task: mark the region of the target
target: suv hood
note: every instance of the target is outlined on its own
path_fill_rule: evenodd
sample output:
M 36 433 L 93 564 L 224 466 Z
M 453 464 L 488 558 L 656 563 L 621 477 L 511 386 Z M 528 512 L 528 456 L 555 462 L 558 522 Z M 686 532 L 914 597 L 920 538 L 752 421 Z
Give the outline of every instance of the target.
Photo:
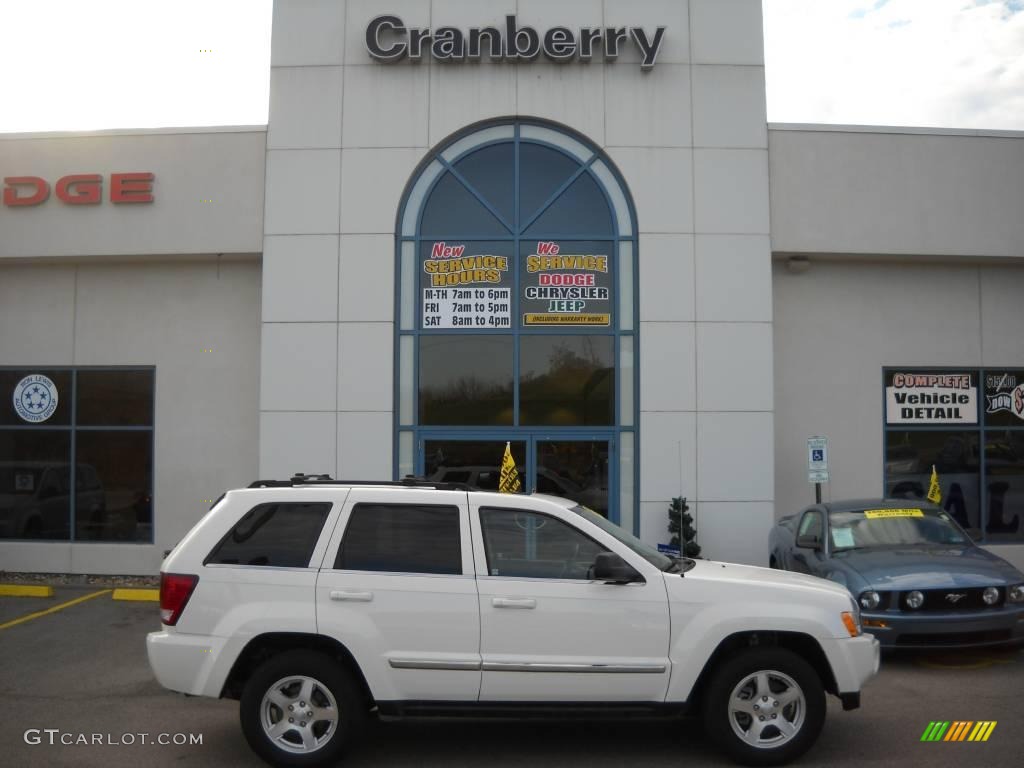
M 831 581 L 804 574 L 761 567 L 705 560 L 698 560 L 693 568 L 681 575 L 686 579 L 692 578 L 725 584 L 729 583 L 751 587 L 761 587 L 771 589 L 789 589 L 795 592 L 824 593 L 840 595 L 847 601 L 850 597 L 846 588 Z

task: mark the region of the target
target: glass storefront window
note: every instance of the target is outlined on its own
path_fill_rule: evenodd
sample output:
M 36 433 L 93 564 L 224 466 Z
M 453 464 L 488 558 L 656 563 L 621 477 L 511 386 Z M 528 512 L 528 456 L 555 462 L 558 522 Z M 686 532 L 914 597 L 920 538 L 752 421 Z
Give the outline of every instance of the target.
M 513 340 L 511 336 L 436 335 L 419 337 L 419 423 L 426 425 L 509 425 L 513 423 Z
M 521 337 L 520 364 L 520 423 L 526 425 L 557 426 L 606 426 L 614 424 L 614 364 L 613 337 L 585 335 L 561 336 L 539 335 Z
M 940 505 L 977 540 L 995 543 L 1024 543 L 1024 369 L 899 369 L 886 370 L 883 377 L 886 390 L 885 489 L 890 497 L 925 498 L 934 466 L 943 496 Z
M 0 369 L 0 392 L 11 410 L 0 409 L 0 539 L 36 539 L 56 541 L 152 541 L 153 407 L 155 369 L 82 369 Z M 48 407 L 47 400 L 58 403 Z
M 627 188 L 611 162 L 587 139 L 547 124 L 524 120 L 503 120 L 467 131 L 436 150 L 409 182 L 399 215 L 396 249 L 396 438 L 395 469 L 401 474 L 411 467 L 428 478 L 466 482 L 481 488 L 494 481 L 505 442 L 511 442 L 524 490 L 545 490 L 580 500 L 614 520 L 624 519 L 636 530 L 636 355 L 636 226 Z M 562 477 L 545 465 L 541 444 L 579 448 L 575 475 Z M 630 461 L 622 465 L 616 455 L 617 439 L 629 436 Z M 626 481 L 617 477 L 624 465 L 634 474 Z

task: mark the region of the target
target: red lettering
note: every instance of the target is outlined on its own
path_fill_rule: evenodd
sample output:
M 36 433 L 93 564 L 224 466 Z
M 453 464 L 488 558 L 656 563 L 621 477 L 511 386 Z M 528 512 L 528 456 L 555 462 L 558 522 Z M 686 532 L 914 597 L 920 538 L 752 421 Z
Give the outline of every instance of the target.
M 79 174 L 64 176 L 58 180 L 55 190 L 57 198 L 68 204 L 75 205 L 84 205 L 99 204 L 101 200 L 102 186 L 102 177 L 97 174 Z
M 538 242 L 537 247 L 537 255 L 557 255 L 560 251 L 560 246 L 553 242 Z
M 39 205 L 48 199 L 50 190 L 49 184 L 44 179 L 33 176 L 22 176 L 18 177 L 4 177 L 5 187 L 3 191 L 3 205 L 11 207 Z M 24 195 L 19 195 L 17 187 L 33 187 L 34 192 Z
M 586 273 L 541 273 L 538 277 L 538 284 L 542 286 L 594 286 L 595 282 L 595 278 L 594 274 Z
M 147 203 L 153 201 L 152 191 L 154 174 L 146 172 L 139 173 L 117 173 L 111 174 L 110 193 L 110 201 L 115 204 L 128 203 Z
M 453 246 L 447 246 L 443 241 L 434 243 L 432 247 L 431 259 L 448 259 L 461 257 L 465 250 L 465 245 Z

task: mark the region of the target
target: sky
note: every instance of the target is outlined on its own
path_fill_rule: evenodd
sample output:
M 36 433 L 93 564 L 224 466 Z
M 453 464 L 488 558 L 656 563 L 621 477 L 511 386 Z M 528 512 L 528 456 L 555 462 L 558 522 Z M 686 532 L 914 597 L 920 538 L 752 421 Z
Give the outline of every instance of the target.
M 0 132 L 16 132 L 215 125 L 259 125 L 267 122 L 272 0 L 0 0 L 0 46 L 5 64 L 0 75 Z M 924 126 L 952 128 L 1024 130 L 1024 0 L 763 0 L 768 121 L 783 122 Z

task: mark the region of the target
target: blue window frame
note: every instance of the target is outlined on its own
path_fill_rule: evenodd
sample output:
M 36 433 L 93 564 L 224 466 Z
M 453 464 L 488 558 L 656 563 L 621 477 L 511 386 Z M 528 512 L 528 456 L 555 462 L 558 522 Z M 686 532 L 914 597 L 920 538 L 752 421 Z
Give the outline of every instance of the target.
M 430 152 L 410 179 L 399 207 L 396 227 L 394 475 L 422 474 L 424 440 L 527 440 L 526 456 L 516 458 L 533 474 L 537 447 L 550 440 L 608 440 L 609 518 L 638 533 L 638 363 L 637 230 L 634 203 L 620 174 L 601 149 L 576 132 L 545 121 L 508 119 L 470 126 Z M 565 408 L 545 401 L 543 383 L 556 377 L 542 360 L 558 361 Z M 458 378 L 460 366 L 465 375 L 439 397 L 445 375 Z

